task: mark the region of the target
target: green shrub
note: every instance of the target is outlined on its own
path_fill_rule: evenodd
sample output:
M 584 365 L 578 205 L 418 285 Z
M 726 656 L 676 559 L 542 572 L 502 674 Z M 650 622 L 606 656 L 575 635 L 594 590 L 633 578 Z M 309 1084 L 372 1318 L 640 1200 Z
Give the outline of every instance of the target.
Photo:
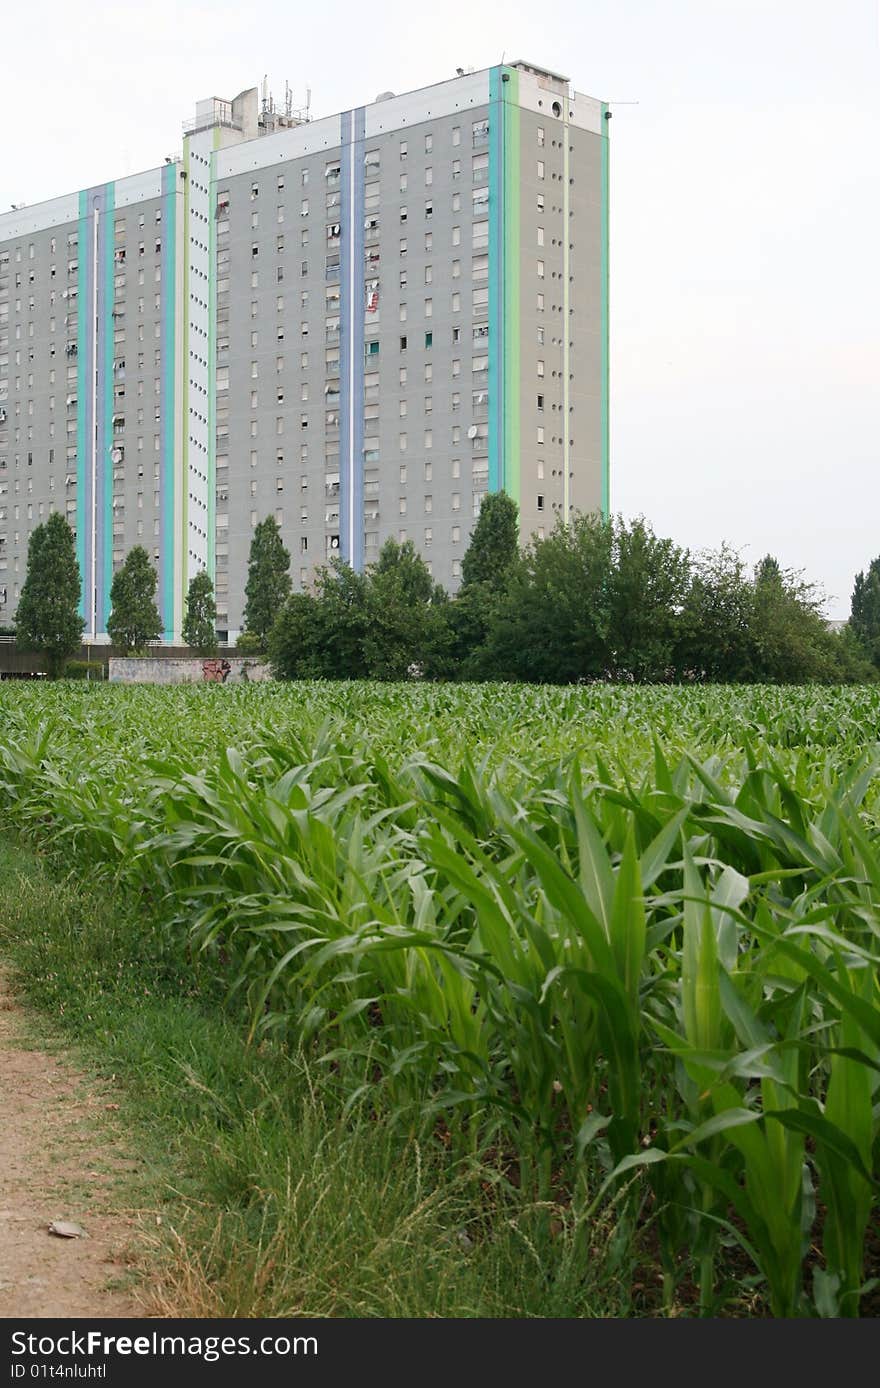
M 255 655 L 262 654 L 266 647 L 266 639 L 253 632 L 245 631 L 238 636 L 235 649 L 238 653 L 244 655 Z
M 68 679 L 87 680 L 85 679 L 102 680 L 106 678 L 106 667 L 104 663 L 99 661 L 77 660 L 69 660 L 64 667 L 64 677 Z

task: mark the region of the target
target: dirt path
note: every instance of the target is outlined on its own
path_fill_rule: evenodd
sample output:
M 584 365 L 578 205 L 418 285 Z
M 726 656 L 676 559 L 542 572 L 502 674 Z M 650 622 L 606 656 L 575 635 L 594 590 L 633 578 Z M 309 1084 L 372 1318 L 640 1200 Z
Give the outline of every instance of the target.
M 131 1185 L 132 1160 L 108 1131 L 107 1117 L 113 1095 L 48 1052 L 25 1048 L 22 1042 L 22 1016 L 0 972 L 0 1318 L 126 1317 L 144 1314 L 128 1284 L 131 1280 L 130 1249 L 139 1224 L 136 1212 L 121 1206 Z M 67 1240 L 49 1235 L 47 1227 L 53 1219 L 69 1219 L 84 1227 L 87 1237 Z

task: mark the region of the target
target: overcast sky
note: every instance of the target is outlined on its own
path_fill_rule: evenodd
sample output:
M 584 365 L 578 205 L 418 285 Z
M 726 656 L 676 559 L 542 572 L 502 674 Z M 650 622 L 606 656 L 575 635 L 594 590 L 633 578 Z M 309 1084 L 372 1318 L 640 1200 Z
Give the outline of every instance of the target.
M 277 97 L 288 79 L 298 105 L 309 88 L 315 118 L 452 76 L 457 68 L 525 57 L 569 76 L 577 90 L 613 102 L 611 172 L 612 507 L 695 549 L 730 541 L 753 563 L 769 550 L 825 586 L 830 617 L 848 616 L 853 574 L 880 553 L 880 35 L 877 0 L 535 0 L 359 3 L 344 0 L 313 7 L 286 0 L 122 3 L 34 0 L 9 6 L 3 20 L 2 159 L 0 206 L 36 201 L 156 165 L 181 147 L 180 125 L 202 96 L 231 96 L 267 76 Z

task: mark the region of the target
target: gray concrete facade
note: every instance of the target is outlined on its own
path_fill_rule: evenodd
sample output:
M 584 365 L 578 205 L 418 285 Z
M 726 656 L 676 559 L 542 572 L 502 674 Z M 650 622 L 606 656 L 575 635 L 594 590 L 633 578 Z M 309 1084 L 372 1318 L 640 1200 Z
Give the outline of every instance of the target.
M 548 533 L 558 517 L 608 507 L 607 128 L 605 108 L 544 69 L 520 63 L 467 75 L 317 122 L 269 120 L 254 91 L 202 103 L 187 132 L 183 158 L 160 169 L 0 218 L 0 624 L 13 617 L 33 526 L 60 508 L 77 532 L 87 631 L 105 632 L 111 576 L 133 544 L 143 544 L 156 565 L 166 641 L 179 636 L 188 579 L 206 567 L 215 581 L 219 631 L 233 639 L 241 628 L 249 550 L 255 524 L 274 514 L 290 554 L 294 588 L 309 588 L 319 567 L 336 555 L 361 568 L 375 560 L 385 539 L 412 540 L 438 581 L 453 592 L 483 495 L 504 486 L 519 502 L 522 540 Z

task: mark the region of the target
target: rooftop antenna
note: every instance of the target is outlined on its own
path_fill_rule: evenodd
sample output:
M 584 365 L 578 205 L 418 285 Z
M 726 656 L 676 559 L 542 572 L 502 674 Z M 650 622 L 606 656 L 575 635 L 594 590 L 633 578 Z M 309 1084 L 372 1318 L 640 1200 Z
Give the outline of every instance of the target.
M 289 120 L 292 115 L 292 104 L 293 94 L 288 82 L 285 79 L 285 115 Z

